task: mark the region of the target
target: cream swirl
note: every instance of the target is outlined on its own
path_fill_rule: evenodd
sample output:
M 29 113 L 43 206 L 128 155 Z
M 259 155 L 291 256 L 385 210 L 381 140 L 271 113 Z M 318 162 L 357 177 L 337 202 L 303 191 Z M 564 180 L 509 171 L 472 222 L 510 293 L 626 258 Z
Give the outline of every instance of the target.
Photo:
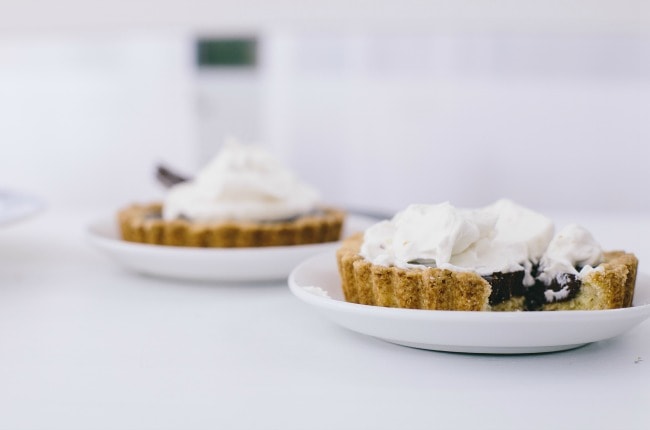
M 559 275 L 566 273 L 576 275 L 580 278 L 591 271 L 603 261 L 603 252 L 601 247 L 587 230 L 580 226 L 575 224 L 570 224 L 564 228 L 553 238 L 541 260 L 539 279 L 548 285 Z M 575 267 L 581 268 L 580 273 Z
M 553 222 L 542 215 L 504 199 L 484 208 L 476 210 L 458 209 L 446 202 L 438 205 L 412 205 L 396 215 L 391 220 L 378 223 L 366 230 L 360 254 L 375 265 L 395 266 L 404 268 L 430 266 L 455 270 L 474 271 L 484 276 L 496 272 L 510 272 L 523 269 L 527 273 L 524 282 L 528 286 L 535 282 L 530 273 L 533 262 L 538 262 L 553 236 Z
M 314 210 L 319 200 L 319 194 L 314 188 L 297 180 L 295 176 L 268 153 L 258 146 L 238 144 L 234 142 L 227 142 L 217 156 L 198 174 L 194 180 L 178 184 L 170 189 L 163 203 L 163 217 L 168 220 L 184 217 L 196 221 L 238 220 L 243 221 L 274 221 L 291 218 Z

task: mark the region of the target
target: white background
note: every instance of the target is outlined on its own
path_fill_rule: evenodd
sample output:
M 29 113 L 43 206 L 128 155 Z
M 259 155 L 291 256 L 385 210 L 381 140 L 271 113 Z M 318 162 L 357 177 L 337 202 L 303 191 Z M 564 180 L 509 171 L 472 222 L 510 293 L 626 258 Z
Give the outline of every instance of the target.
M 152 179 L 153 165 L 161 160 L 192 174 L 219 145 L 223 135 L 201 135 L 200 99 L 212 88 L 222 131 L 263 142 L 301 176 L 319 188 L 327 201 L 347 206 L 396 210 L 412 202 L 432 203 L 447 200 L 462 206 L 478 206 L 505 196 L 537 209 L 616 211 L 650 211 L 647 195 L 650 86 L 650 53 L 642 2 L 579 2 L 570 8 L 552 1 L 546 5 L 503 2 L 488 6 L 473 2 L 394 5 L 388 2 L 371 5 L 319 2 L 309 9 L 295 2 L 196 3 L 162 2 L 149 14 L 147 2 L 88 7 L 87 3 L 68 0 L 40 6 L 36 15 L 25 2 L 9 2 L 0 20 L 0 186 L 21 189 L 46 197 L 53 204 L 86 201 L 113 207 L 135 200 L 153 199 L 162 193 Z M 198 35 L 254 35 L 260 40 L 260 62 L 254 74 L 228 72 L 205 80 L 194 68 L 194 41 Z M 234 124 L 250 124 L 250 131 Z

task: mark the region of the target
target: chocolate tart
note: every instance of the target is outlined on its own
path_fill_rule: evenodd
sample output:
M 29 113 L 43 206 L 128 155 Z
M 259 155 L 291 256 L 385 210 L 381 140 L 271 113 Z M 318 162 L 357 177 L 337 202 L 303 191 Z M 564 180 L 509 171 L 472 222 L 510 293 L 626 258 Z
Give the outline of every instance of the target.
M 604 254 L 605 261 L 597 269 L 586 275 L 579 281 L 573 279 L 570 293 L 556 301 L 546 299 L 544 292 L 550 288 L 558 290 L 568 286 L 564 284 L 549 287 L 538 283 L 531 287 L 523 287 L 523 272 L 497 273 L 484 277 L 472 272 L 462 272 L 430 267 L 407 269 L 374 265 L 359 254 L 364 235 L 360 233 L 345 240 L 336 255 L 345 298 L 348 302 L 389 307 L 436 310 L 475 311 L 560 310 L 577 309 L 588 310 L 628 307 L 632 304 L 638 261 L 634 255 L 620 251 L 608 252 Z
M 339 241 L 345 216 L 344 212 L 338 209 L 323 207 L 304 215 L 287 220 L 263 222 L 237 221 L 197 222 L 185 219 L 167 220 L 162 219 L 162 203 L 134 204 L 119 211 L 117 218 L 122 237 L 125 241 L 160 245 L 198 247 L 260 247 L 297 245 Z

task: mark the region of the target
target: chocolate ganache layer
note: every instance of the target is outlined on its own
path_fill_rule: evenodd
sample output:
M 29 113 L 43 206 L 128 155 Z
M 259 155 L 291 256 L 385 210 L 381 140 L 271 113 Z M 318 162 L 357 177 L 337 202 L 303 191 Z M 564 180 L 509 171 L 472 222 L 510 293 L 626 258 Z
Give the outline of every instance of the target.
M 535 284 L 526 287 L 523 283 L 525 271 L 518 271 L 507 273 L 497 272 L 482 277 L 492 286 L 492 291 L 489 297 L 489 305 L 495 306 L 500 304 L 515 297 L 524 297 L 524 302 L 525 310 L 531 311 L 540 310 L 544 304 L 568 301 L 576 297 L 580 290 L 582 284 L 578 277 L 569 273 L 564 273 L 556 276 L 548 285 L 537 278 L 538 267 L 535 265 L 532 270 L 532 274 L 535 279 Z M 581 268 L 575 268 L 578 272 Z

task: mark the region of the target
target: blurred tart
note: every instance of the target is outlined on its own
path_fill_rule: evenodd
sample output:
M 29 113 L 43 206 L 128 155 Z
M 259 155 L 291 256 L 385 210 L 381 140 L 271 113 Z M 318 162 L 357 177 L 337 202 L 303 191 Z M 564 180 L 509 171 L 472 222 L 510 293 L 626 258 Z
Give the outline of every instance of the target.
M 165 180 L 174 179 L 164 201 L 145 204 L 133 204 L 119 211 L 117 218 L 122 238 L 127 241 L 160 245 L 202 247 L 257 247 L 298 245 L 339 241 L 346 214 L 342 210 L 321 205 L 318 193 L 311 187 L 297 180 L 292 174 L 261 148 L 251 145 L 242 145 L 231 142 L 226 144 L 220 153 L 192 180 L 184 180 L 167 172 L 164 176 Z

